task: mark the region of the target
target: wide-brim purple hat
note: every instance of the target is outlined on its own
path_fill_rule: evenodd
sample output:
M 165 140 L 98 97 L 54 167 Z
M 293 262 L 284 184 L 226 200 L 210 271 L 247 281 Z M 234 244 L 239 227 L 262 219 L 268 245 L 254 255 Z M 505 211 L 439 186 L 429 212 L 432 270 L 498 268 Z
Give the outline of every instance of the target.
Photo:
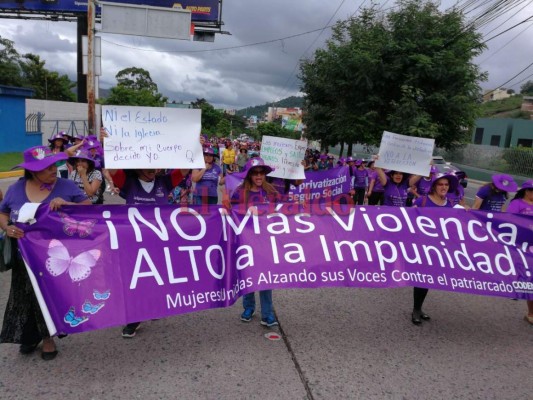
M 518 188 L 517 184 L 514 180 L 512 176 L 505 174 L 498 174 L 492 176 L 492 182 L 497 189 L 501 191 L 508 192 L 516 192 Z
M 395 173 L 399 173 L 403 174 L 402 181 L 403 181 L 410 178 L 411 175 L 409 173 L 401 172 L 403 171 L 391 170 L 388 170 L 384 171 L 386 175 L 387 175 L 392 179 L 393 174 Z
M 205 147 L 203 150 L 203 154 L 205 155 L 209 155 L 214 157 L 218 157 L 218 154 L 215 153 L 213 148 L 211 147 Z
M 275 169 L 271 167 L 267 165 L 266 165 L 263 159 L 259 157 L 256 157 L 249 159 L 245 165 L 243 172 L 247 177 L 249 173 L 252 169 L 260 167 L 264 169 L 267 175 Z
M 351 157 L 347 157 L 345 160 L 346 163 L 352 162 L 356 161 L 352 158 L 354 157 L 349 156 Z
M 96 141 L 98 140 L 93 140 L 89 139 L 89 136 L 88 136 L 82 147 L 84 150 L 88 150 L 96 148 L 97 149 L 101 148 L 100 142 Z
M 448 193 L 452 193 L 456 191 L 459 184 L 459 180 L 458 179 L 455 175 L 450 173 L 451 174 L 440 174 L 436 176 L 432 179 L 431 188 L 432 191 L 438 180 L 445 179 L 449 180 L 448 181 L 449 185 Z
M 524 182 L 521 187 L 521 190 L 533 189 L 533 180 L 529 180 L 525 182 Z
M 361 166 L 363 163 L 363 161 L 361 160 L 356 160 L 354 165 L 357 166 Z
M 59 139 L 65 141 L 63 142 L 68 143 L 69 141 L 69 136 L 67 135 L 63 132 L 60 132 L 54 135 L 50 138 L 47 140 L 51 143 L 55 142 L 54 141 Z
M 54 153 L 48 147 L 44 146 L 35 146 L 28 149 L 23 152 L 23 158 L 24 162 L 11 169 L 22 168 L 29 171 L 36 172 L 41 171 L 49 167 L 57 162 L 63 161 L 68 159 L 68 157 L 64 152 Z
M 88 150 L 86 149 L 78 149 L 75 154 L 68 158 L 68 163 L 72 165 L 74 165 L 75 164 L 77 159 L 82 159 L 87 160 L 87 161 L 92 163 L 93 166 L 95 166 L 95 161 L 88 152 Z

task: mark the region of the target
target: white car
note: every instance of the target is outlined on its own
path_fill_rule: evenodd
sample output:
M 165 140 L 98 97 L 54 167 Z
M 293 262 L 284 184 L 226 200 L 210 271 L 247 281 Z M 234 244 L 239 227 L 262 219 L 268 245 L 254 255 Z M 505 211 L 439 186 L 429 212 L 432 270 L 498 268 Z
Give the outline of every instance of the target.
M 433 165 L 437 168 L 439 173 L 445 174 L 452 173 L 456 175 L 459 180 L 459 183 L 466 189 L 468 182 L 466 173 L 458 168 L 454 166 L 449 162 L 446 162 L 442 156 L 433 156 L 432 161 Z

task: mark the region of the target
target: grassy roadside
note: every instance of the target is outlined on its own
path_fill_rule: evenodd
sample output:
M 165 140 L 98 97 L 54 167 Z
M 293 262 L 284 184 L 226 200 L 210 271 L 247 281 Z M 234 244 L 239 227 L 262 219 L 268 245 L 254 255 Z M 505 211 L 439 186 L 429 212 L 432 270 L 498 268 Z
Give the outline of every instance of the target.
M 11 168 L 18 164 L 19 164 L 23 161 L 22 152 L 13 152 L 11 153 L 1 153 L 0 156 L 0 172 L 6 172 L 11 170 Z

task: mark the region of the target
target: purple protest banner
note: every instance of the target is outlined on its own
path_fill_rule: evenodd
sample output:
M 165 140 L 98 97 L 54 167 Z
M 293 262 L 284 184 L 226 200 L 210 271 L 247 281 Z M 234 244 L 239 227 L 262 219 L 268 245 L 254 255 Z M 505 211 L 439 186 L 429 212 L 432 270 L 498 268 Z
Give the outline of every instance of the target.
M 291 185 L 289 192 L 287 194 L 287 200 L 292 201 L 307 202 L 345 194 L 350 191 L 351 179 L 349 175 L 349 167 L 340 167 L 321 171 L 305 171 L 305 181 L 298 186 Z M 245 177 L 244 173 L 235 173 L 226 175 L 226 180 L 225 184 L 227 192 L 230 198 L 233 192 Z
M 177 208 L 173 206 L 67 206 L 60 212 L 50 212 L 47 206 L 39 207 L 34 225 L 20 225 L 26 232 L 20 246 L 51 333 L 73 333 L 230 305 L 245 293 L 268 289 L 335 287 L 368 287 L 385 288 L 413 286 L 483 295 L 533 299 L 533 218 L 521 215 L 434 208 L 352 207 L 335 204 L 287 204 L 249 207 L 237 206 L 230 211 L 218 206 L 199 208 Z

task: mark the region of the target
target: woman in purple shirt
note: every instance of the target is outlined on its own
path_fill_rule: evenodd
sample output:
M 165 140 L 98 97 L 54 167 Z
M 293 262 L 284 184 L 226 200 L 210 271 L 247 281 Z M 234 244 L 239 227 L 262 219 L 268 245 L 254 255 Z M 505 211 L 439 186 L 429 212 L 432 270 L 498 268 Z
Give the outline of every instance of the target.
M 367 169 L 366 169 L 362 160 L 357 160 L 354 165 L 353 172 L 353 189 L 352 193 L 354 202 L 357 205 L 363 205 L 366 195 L 366 190 L 368 186 L 369 175 Z
M 517 213 L 519 214 L 533 216 L 533 180 L 529 180 L 524 183 L 511 201 L 508 208 L 507 207 L 507 212 L 512 213 Z M 528 314 L 524 318 L 527 322 L 533 325 L 533 300 L 527 300 Z
M 211 204 L 218 204 L 218 186 L 224 184 L 224 177 L 221 178 L 222 170 L 215 161 L 215 151 L 209 147 L 203 149 L 204 156 L 205 168 L 192 171 L 191 180 L 196 183 L 196 185 L 193 196 L 193 204 L 200 205 L 204 203 Z M 232 173 L 232 171 L 228 168 L 226 173 Z
M 380 182 L 384 189 L 384 201 L 383 205 L 388 206 L 405 207 L 407 200 L 409 187 L 415 185 L 421 177 L 418 175 L 411 176 L 408 174 L 398 171 L 391 170 L 386 173 L 379 166 L 376 170 Z
M 415 200 L 413 207 L 453 207 L 453 205 L 448 201 L 447 196 L 448 191 L 454 191 L 458 184 L 458 180 L 455 175 L 447 174 L 435 178 L 433 181 L 428 195 L 422 196 Z M 430 320 L 430 316 L 422 311 L 422 306 L 428 292 L 428 288 L 413 287 L 413 299 L 414 301 L 411 322 L 416 325 L 420 325 L 423 320 Z
M 263 159 L 257 157 L 249 160 L 244 169 L 245 177 L 243 183 L 236 189 L 231 198 L 231 202 L 234 206 L 239 205 L 247 209 L 250 205 L 274 203 L 279 201 L 279 194 L 270 183 L 267 182 L 266 175 L 274 170 L 271 167 L 265 164 Z M 272 290 L 261 290 L 259 295 L 261 306 L 261 325 L 269 327 L 279 325 L 274 313 L 272 297 Z M 244 310 L 240 318 L 242 322 L 251 322 L 252 318 L 255 313 L 255 295 L 253 292 L 243 296 L 243 306 Z
M 24 230 L 13 224 L 17 221 L 20 208 L 26 203 L 48 203 L 51 210 L 58 210 L 62 205 L 83 204 L 91 204 L 86 194 L 82 192 L 74 182 L 57 177 L 57 164 L 66 162 L 67 156 L 64 152 L 53 153 L 49 148 L 42 146 L 36 146 L 24 151 L 23 156 L 24 162 L 16 166 L 24 169 L 24 177 L 10 186 L 4 198 L 0 204 L 0 229 L 6 231 L 6 235 L 11 238 L 18 239 L 24 237 Z M 6 307 L 0 339 L 0 343 L 20 343 L 20 353 L 29 354 L 35 351 L 40 342 L 43 341 L 41 356 L 44 360 L 53 360 L 58 353 L 53 339 L 49 333 L 22 258 L 19 253 L 12 269 L 12 275 L 10 293 Z
M 515 192 L 518 187 L 512 176 L 504 174 L 500 174 L 492 176 L 492 182 L 483 186 L 478 190 L 472 209 L 476 210 L 476 209 L 488 211 L 495 211 L 497 212 L 504 211 L 504 207 L 505 203 L 508 198 L 508 192 Z

